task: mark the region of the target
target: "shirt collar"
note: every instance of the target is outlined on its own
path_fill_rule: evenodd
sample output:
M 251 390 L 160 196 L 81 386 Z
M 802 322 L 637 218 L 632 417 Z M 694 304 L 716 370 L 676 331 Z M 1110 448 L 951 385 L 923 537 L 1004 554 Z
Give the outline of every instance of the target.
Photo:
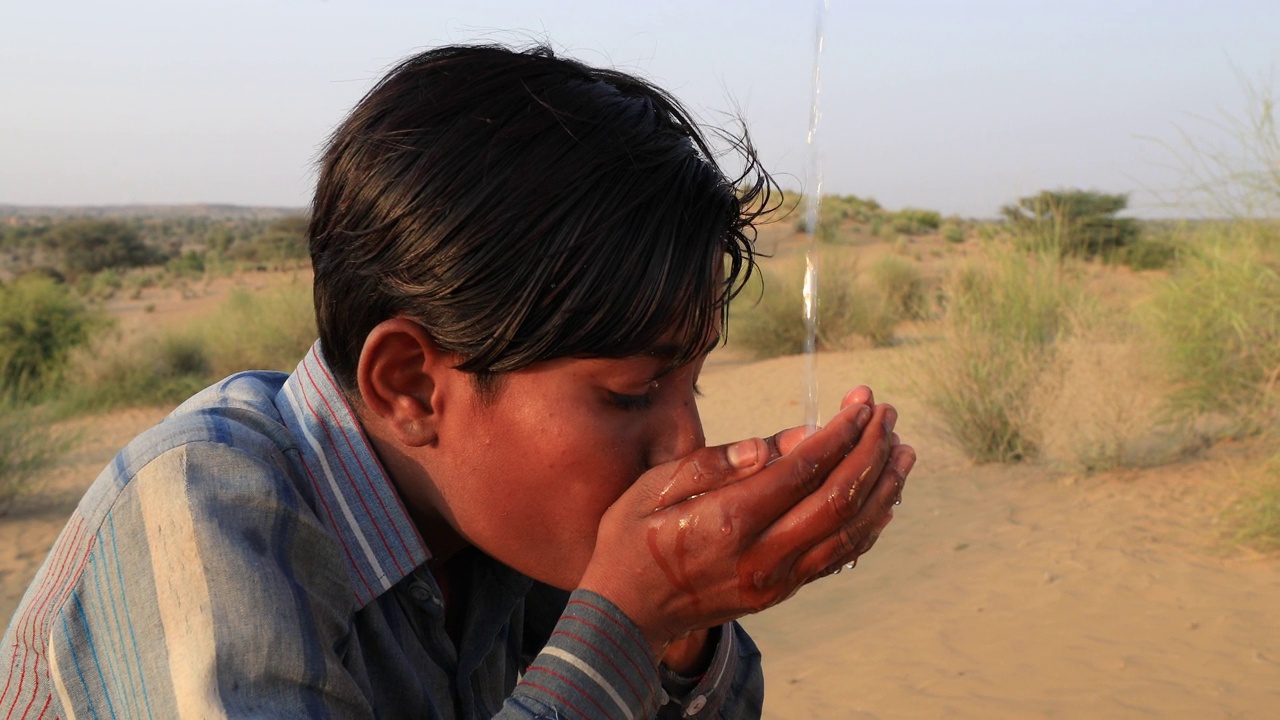
M 282 387 L 275 402 L 297 442 L 304 480 L 310 483 L 318 500 L 316 514 L 342 547 L 358 605 L 360 609 L 394 585 L 431 557 L 388 475 L 377 458 L 347 399 L 339 388 L 317 341 Z

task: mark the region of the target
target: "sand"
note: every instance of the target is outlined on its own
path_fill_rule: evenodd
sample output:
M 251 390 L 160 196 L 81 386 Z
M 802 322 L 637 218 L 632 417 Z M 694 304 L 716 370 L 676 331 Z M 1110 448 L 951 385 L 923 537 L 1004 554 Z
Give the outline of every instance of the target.
M 765 654 L 767 718 L 1280 718 L 1280 559 L 1224 547 L 1214 521 L 1251 461 L 1250 447 L 1220 446 L 1201 459 L 1155 469 L 1076 477 L 1045 466 L 974 466 L 946 441 L 901 376 L 909 348 L 822 355 L 819 364 L 824 416 L 830 414 L 843 390 L 865 381 L 900 409 L 899 432 L 920 454 L 894 523 L 856 569 L 813 584 L 785 604 L 743 621 Z M 85 440 L 52 474 L 47 494 L 25 501 L 0 522 L 0 621 L 6 622 L 77 497 L 119 445 L 164 414 L 160 411 L 131 411 L 78 423 Z M 800 358 L 748 362 L 717 352 L 703 373 L 703 417 L 711 443 L 770 433 L 800 420 Z

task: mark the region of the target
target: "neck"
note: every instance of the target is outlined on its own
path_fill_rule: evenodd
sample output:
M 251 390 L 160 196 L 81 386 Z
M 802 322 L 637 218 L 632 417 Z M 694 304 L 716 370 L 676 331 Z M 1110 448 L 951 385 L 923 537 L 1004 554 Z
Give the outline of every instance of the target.
M 455 530 L 450 517 L 439 510 L 447 506 L 435 484 L 419 462 L 409 455 L 399 443 L 378 431 L 376 420 L 370 424 L 362 417 L 361 422 L 376 454 L 428 550 L 431 555 L 433 568 L 438 567 L 471 545 Z

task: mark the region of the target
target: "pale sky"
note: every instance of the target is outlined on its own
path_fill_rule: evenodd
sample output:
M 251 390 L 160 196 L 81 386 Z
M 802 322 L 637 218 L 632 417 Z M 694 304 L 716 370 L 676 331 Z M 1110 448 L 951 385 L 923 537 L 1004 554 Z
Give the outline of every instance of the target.
M 0 204 L 220 203 L 303 206 L 311 199 L 314 160 L 327 134 L 388 66 L 414 51 L 449 42 L 544 40 L 584 61 L 639 73 L 671 91 L 709 122 L 723 122 L 726 112 L 740 108 L 769 167 L 791 188 L 804 184 L 816 3 L 801 0 L 672 1 L 384 2 L 293 0 L 250 2 L 0 1 Z M 1219 132 L 1209 120 L 1246 109 L 1240 77 L 1268 79 L 1280 60 L 1280 1 L 988 0 L 831 1 L 826 15 L 818 144 L 825 191 L 874 197 L 889 208 L 913 206 L 978 217 L 993 216 L 1001 205 L 1044 188 L 1079 187 L 1131 193 L 1138 215 L 1163 214 L 1147 189 L 1164 190 L 1181 182 L 1162 143 L 1177 145 L 1179 129 L 1211 141 Z

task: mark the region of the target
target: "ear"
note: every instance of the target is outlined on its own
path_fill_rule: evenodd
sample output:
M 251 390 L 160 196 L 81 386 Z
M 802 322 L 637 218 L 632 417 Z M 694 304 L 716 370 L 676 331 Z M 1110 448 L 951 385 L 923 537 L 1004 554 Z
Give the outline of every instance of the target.
M 424 329 L 414 321 L 403 318 L 392 318 L 379 323 L 366 337 L 357 368 L 357 380 L 362 401 L 369 414 L 404 446 L 421 447 L 435 443 L 441 402 L 440 390 L 445 383 L 445 374 L 454 370 L 452 364 L 456 358 L 442 351 Z

